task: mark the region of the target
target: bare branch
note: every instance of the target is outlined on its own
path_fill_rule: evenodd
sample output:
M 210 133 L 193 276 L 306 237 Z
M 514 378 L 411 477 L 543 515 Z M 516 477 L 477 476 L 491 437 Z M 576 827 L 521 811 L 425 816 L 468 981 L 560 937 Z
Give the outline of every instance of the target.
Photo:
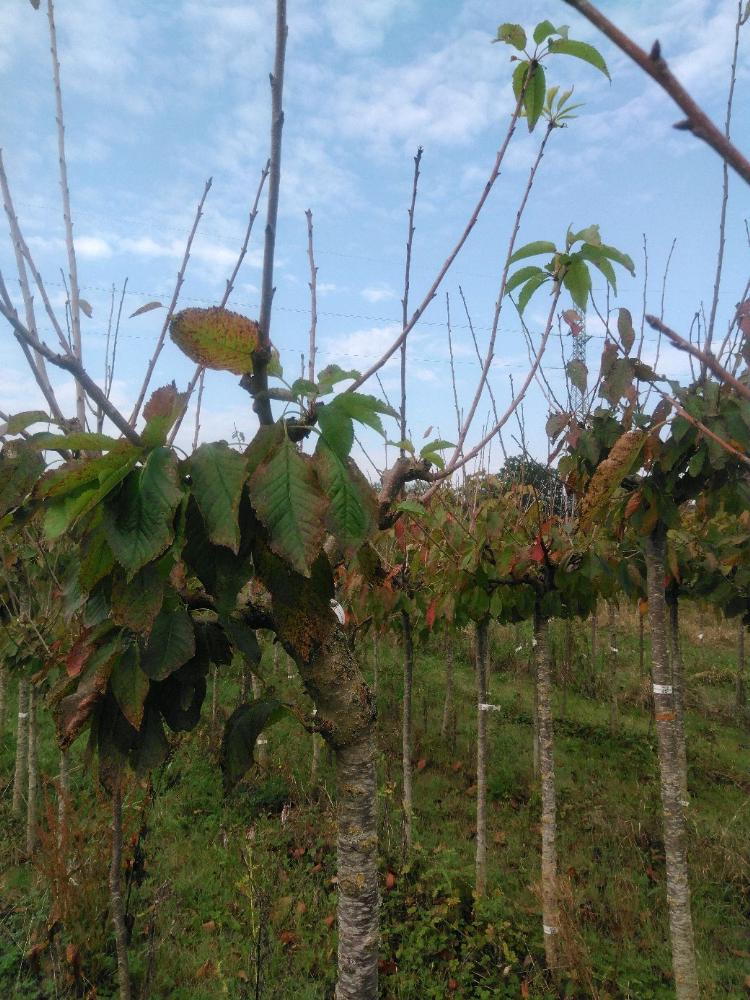
M 200 429 L 200 417 L 205 377 L 205 368 L 201 368 L 198 393 L 196 407 L 194 432 L 192 448 L 193 452 L 197 449 L 198 445 Z
M 9 298 L 2 276 L 0 274 L 0 312 L 12 326 L 17 337 L 25 345 L 38 352 L 50 363 L 72 374 L 80 386 L 103 411 L 127 439 L 138 446 L 142 443 L 139 436 L 125 418 L 110 402 L 103 391 L 87 373 L 78 359 L 71 354 L 65 355 L 57 355 L 44 343 L 36 337 L 20 322 Z
M 276 0 L 276 38 L 274 68 L 270 78 L 272 110 L 269 184 L 264 246 L 264 251 L 259 322 L 260 332 L 260 349 L 254 359 L 252 376 L 243 380 L 243 385 L 251 390 L 254 400 L 254 408 L 262 425 L 274 422 L 270 401 L 265 394 L 268 386 L 267 367 L 271 349 L 270 326 L 272 305 L 274 293 L 274 272 L 275 246 L 279 200 L 282 139 L 284 121 L 283 102 L 283 93 L 285 58 L 288 29 L 286 17 L 286 0 Z
M 711 430 L 699 420 L 691 415 L 681 406 L 679 402 L 667 393 L 657 387 L 657 390 L 665 400 L 673 406 L 676 412 L 700 432 L 712 440 L 728 453 L 750 468 L 750 457 L 741 452 L 719 435 Z
M 53 79 L 55 93 L 59 167 L 70 284 L 70 304 L 73 353 L 78 361 L 82 362 L 82 349 L 80 319 L 79 288 L 70 201 L 65 148 L 65 132 L 59 62 L 53 0 L 48 0 L 47 12 L 48 16 Z M 78 423 L 83 431 L 86 427 L 85 406 L 82 386 L 79 380 L 76 389 L 76 407 Z
M 718 361 L 714 355 L 690 343 L 662 322 L 659 318 L 652 315 L 647 315 L 646 320 L 651 327 L 662 333 L 679 349 L 689 353 L 714 373 L 718 378 L 734 388 L 744 398 L 750 400 L 750 387 L 741 382 Z
M 619 29 L 587 0 L 564 0 L 593 24 L 661 86 L 682 110 L 686 116 L 686 120 L 677 124 L 676 128 L 689 131 L 712 147 L 746 182 L 750 184 L 750 163 L 709 118 L 672 74 L 662 56 L 657 42 L 649 55 Z
M 308 255 L 310 270 L 310 280 L 309 285 L 311 296 L 311 314 L 308 357 L 308 381 L 315 382 L 316 339 L 317 323 L 317 275 L 318 269 L 315 263 L 314 255 L 312 211 L 308 209 L 305 213 L 307 221 L 308 241 Z
M 408 322 L 408 308 L 410 284 L 410 273 L 414 231 L 414 216 L 423 147 L 419 146 L 414 159 L 414 170 L 411 200 L 408 212 L 408 226 L 404 275 L 404 290 L 401 302 L 402 306 L 402 330 L 406 329 Z M 404 339 L 401 345 L 400 372 L 400 381 L 401 395 L 399 417 L 400 438 L 402 442 L 406 440 L 407 435 L 406 412 L 406 340 Z M 405 449 L 400 447 L 400 457 L 405 457 Z
M 212 185 L 212 177 L 206 181 L 187 242 L 182 261 L 178 272 L 174 290 L 154 352 L 148 364 L 146 374 L 130 418 L 130 424 L 134 427 L 151 380 L 155 366 L 163 348 L 166 336 L 180 293 L 189 259 L 192 245 L 203 211 L 204 204 Z

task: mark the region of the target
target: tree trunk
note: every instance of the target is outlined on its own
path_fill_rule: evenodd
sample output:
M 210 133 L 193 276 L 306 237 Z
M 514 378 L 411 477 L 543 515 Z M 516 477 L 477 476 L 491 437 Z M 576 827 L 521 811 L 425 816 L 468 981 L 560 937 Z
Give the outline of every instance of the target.
M 4 735 L 6 720 L 7 693 L 8 673 L 7 669 L 4 665 L 0 664 L 0 741 Z
M 639 603 L 638 611 L 639 633 L 639 678 L 644 678 L 645 656 L 644 615 L 642 612 Z
M 373 672 L 372 695 L 375 702 L 377 702 L 379 683 L 379 642 L 378 637 L 376 634 L 373 638 Z
M 256 741 L 256 760 L 260 769 L 265 770 L 268 763 L 268 736 L 262 732 Z M 263 686 L 256 674 L 251 673 L 251 682 L 253 698 L 258 699 L 262 696 Z
M 737 648 L 737 664 L 735 698 L 736 713 L 738 722 L 742 724 L 745 720 L 747 704 L 746 684 L 745 675 L 745 625 L 742 617 L 740 617 L 738 625 Z
M 26 828 L 26 849 L 28 855 L 32 854 L 36 846 L 37 838 L 38 794 L 38 745 L 36 691 L 32 684 L 29 689 L 28 708 L 28 761 L 27 766 L 28 784 Z
M 406 850 L 410 850 L 412 845 L 412 824 L 413 804 L 412 781 L 413 723 L 412 697 L 413 691 L 414 648 L 411 622 L 408 612 L 402 610 L 403 652 L 403 683 L 402 728 L 403 808 L 404 838 Z
M 454 656 L 452 647 L 449 649 L 446 641 L 445 648 L 446 665 L 445 680 L 445 690 L 443 710 L 441 726 L 441 738 L 444 744 L 448 739 L 453 698 L 453 678 Z
M 21 816 L 25 795 L 27 790 L 28 770 L 28 731 L 29 683 L 25 678 L 19 678 L 18 685 L 18 716 L 16 743 L 16 757 L 12 804 L 13 814 Z
M 541 615 L 537 606 L 534 619 L 534 635 L 537 673 L 539 750 L 542 806 L 541 815 L 542 847 L 541 870 L 543 925 L 546 964 L 548 968 L 554 968 L 557 963 L 558 903 L 556 835 L 556 800 L 552 708 L 552 675 L 548 620 Z
M 115 939 L 120 1000 L 131 1000 L 131 984 L 129 968 L 125 911 L 121 888 L 122 824 L 122 802 L 120 781 L 116 779 L 112 794 L 112 839 L 110 872 L 109 877 L 110 903 Z
M 598 620 L 597 619 L 597 607 L 594 607 L 591 616 L 591 660 L 592 672 L 595 673 L 598 650 L 597 633 Z
M 487 684 L 489 652 L 489 620 L 485 618 L 476 623 L 475 665 L 477 704 L 477 760 L 476 793 L 477 798 L 476 813 L 476 872 L 475 895 L 477 900 L 486 894 L 487 860 L 487 825 L 486 804 L 487 782 Z
M 681 802 L 680 771 L 676 750 L 675 727 L 676 715 L 667 650 L 667 628 L 664 586 L 665 573 L 666 531 L 663 525 L 658 525 L 646 540 L 646 557 L 648 588 L 648 609 L 651 638 L 652 673 L 654 696 L 654 714 L 657 731 L 661 794 L 663 810 L 668 902 L 673 965 L 677 1000 L 695 1000 L 699 997 L 691 911 L 684 812 Z
M 679 771 L 681 799 L 684 806 L 689 805 L 684 708 L 684 667 L 679 628 L 679 605 L 677 595 L 672 594 L 668 599 L 670 652 L 671 656 L 671 671 L 675 718 L 674 726 L 675 736 L 675 747 Z
M 59 780 L 58 815 L 58 843 L 63 856 L 67 854 L 68 834 L 68 814 L 70 799 L 70 771 L 69 750 L 60 750 L 59 765 L 60 769 Z
M 532 719 L 532 738 L 533 742 L 532 753 L 533 774 L 536 779 L 540 774 L 539 728 L 539 707 L 538 686 L 535 681 L 533 692 Z
M 218 738 L 218 668 L 214 665 L 211 669 L 211 741 L 215 744 Z
M 607 656 L 609 663 L 609 693 L 610 711 L 609 716 L 610 730 L 613 734 L 617 731 L 619 720 L 618 682 L 617 670 L 619 653 L 618 639 L 616 626 L 615 607 L 613 602 L 608 602 L 608 649 Z

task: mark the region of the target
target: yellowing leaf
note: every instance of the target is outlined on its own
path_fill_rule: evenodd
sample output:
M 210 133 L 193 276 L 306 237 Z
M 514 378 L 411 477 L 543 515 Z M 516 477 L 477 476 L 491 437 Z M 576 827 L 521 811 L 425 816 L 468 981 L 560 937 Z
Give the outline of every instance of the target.
M 260 330 L 257 322 L 234 312 L 216 307 L 207 309 L 193 308 L 182 310 L 173 317 L 170 326 L 172 340 L 190 359 L 207 368 L 232 372 L 239 375 L 252 371 L 252 356 L 259 344 Z

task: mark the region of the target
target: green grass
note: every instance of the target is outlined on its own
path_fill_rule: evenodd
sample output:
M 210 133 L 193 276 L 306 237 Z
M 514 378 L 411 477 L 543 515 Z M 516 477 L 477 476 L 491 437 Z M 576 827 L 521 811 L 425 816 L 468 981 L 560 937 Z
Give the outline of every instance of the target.
M 543 949 L 538 891 L 539 802 L 531 755 L 533 691 L 528 668 L 530 633 L 525 628 L 495 630 L 490 700 L 501 709 L 490 714 L 488 897 L 474 906 L 474 700 L 469 636 L 455 636 L 455 724 L 445 744 L 440 736 L 445 665 L 436 639 L 418 651 L 414 701 L 415 845 L 410 858 L 403 855 L 400 807 L 400 665 L 398 648 L 381 648 L 379 707 L 379 785 L 383 896 L 381 994 L 385 999 L 519 997 L 524 981 L 532 998 L 560 996 L 665 1000 L 672 997 L 655 740 L 643 702 L 644 680 L 638 677 L 637 637 L 632 622 L 618 622 L 616 684 L 619 706 L 614 731 L 610 726 L 611 670 L 603 656 L 592 678 L 584 658 L 587 633 L 575 626 L 573 667 L 555 704 L 564 971 L 553 987 L 541 972 Z M 321 755 L 321 789 L 313 795 L 309 782 L 311 739 L 285 721 L 269 732 L 270 763 L 225 799 L 208 724 L 178 740 L 170 762 L 154 777 L 153 795 L 132 783 L 125 801 L 126 860 L 135 866 L 128 904 L 133 920 L 131 958 L 137 997 L 146 976 L 150 1000 L 212 1000 L 217 997 L 255 998 L 255 972 L 260 966 L 263 998 L 318 1000 L 331 997 L 336 968 L 334 779 L 325 749 Z M 694 920 L 704 998 L 747 998 L 745 978 L 750 970 L 750 737 L 731 722 L 734 629 L 687 620 L 685 650 L 691 709 L 687 720 L 691 792 L 690 843 Z M 32 862 L 23 857 L 21 829 L 10 815 L 10 786 L 0 799 L 0 997 L 116 996 L 114 953 L 107 913 L 108 801 L 94 788 L 79 748 L 74 772 L 73 865 L 69 875 L 56 845 L 54 788 L 47 786 L 49 832 Z M 45 775 L 56 776 L 57 760 L 50 720 L 44 717 L 41 762 Z M 228 714 L 239 698 L 235 677 L 221 678 L 220 703 Z M 0 774 L 11 779 L 14 743 L 8 731 L 0 749 Z M 278 690 L 303 696 L 282 662 L 275 679 Z M 81 974 L 77 983 L 65 946 L 78 950 Z M 554 646 L 560 654 L 565 640 L 559 625 Z M 393 888 L 385 888 L 386 871 L 396 879 Z

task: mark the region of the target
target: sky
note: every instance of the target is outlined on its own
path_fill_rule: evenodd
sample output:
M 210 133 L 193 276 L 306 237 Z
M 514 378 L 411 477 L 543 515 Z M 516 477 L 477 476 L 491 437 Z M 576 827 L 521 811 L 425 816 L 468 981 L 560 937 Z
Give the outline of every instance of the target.
M 416 148 L 424 148 L 416 209 L 410 304 L 416 307 L 464 226 L 486 180 L 513 110 L 511 48 L 490 44 L 501 21 L 519 22 L 530 31 L 542 18 L 570 26 L 570 36 L 597 44 L 607 62 L 613 82 L 579 60 L 557 57 L 547 64 L 548 85 L 574 86 L 580 117 L 552 134 L 520 229 L 519 244 L 539 239 L 563 242 L 567 228 L 599 223 L 603 240 L 632 255 L 636 277 L 622 273 L 609 307 L 628 306 L 639 329 L 645 285 L 647 311 L 660 312 L 663 292 L 665 322 L 685 334 L 696 311 L 710 308 L 717 249 L 722 170 L 719 158 L 696 138 L 671 127 L 682 115 L 659 88 L 560 0 L 289 0 L 282 176 L 272 335 L 288 377 L 297 377 L 310 333 L 306 209 L 312 210 L 318 287 L 318 362 L 365 370 L 400 332 L 407 216 Z M 268 147 L 270 119 L 268 75 L 274 57 L 273 0 L 59 0 L 56 5 L 72 208 L 81 290 L 94 313 L 83 321 L 85 366 L 101 383 L 112 287 L 127 282 L 112 399 L 128 413 L 163 321 L 164 309 L 128 318 L 144 302 L 168 302 L 205 180 L 213 178 L 177 307 L 216 305 L 235 262 Z M 520 124 L 476 229 L 408 342 L 408 428 L 417 445 L 426 433 L 455 441 L 456 423 L 446 322 L 446 292 L 450 298 L 457 397 L 466 410 L 476 388 L 479 369 L 459 291 L 463 291 L 481 348 L 487 339 L 513 220 L 543 131 Z M 65 302 L 61 269 L 67 269 L 61 212 L 47 18 L 26 0 L 2 0 L 0 15 L 0 141 L 20 223 L 56 306 Z M 600 8 L 648 51 L 657 37 L 672 70 L 716 121 L 724 123 L 736 0 L 601 0 Z M 250 437 L 256 425 L 249 398 L 229 373 L 208 373 L 201 417 L 201 440 L 230 439 L 235 431 Z M 732 176 L 718 332 L 722 337 L 748 276 L 748 190 Z M 505 302 L 490 380 L 501 411 L 528 371 L 529 355 L 514 307 Z M 8 329 L 0 332 L 0 410 L 17 413 L 41 402 L 20 351 Z M 257 318 L 262 257 L 263 209 L 228 307 Z M 535 383 L 523 404 L 524 434 L 531 454 L 545 460 L 547 401 Z M 742 138 L 749 125 L 750 24 L 741 33 L 733 133 Z M 359 435 L 355 457 L 372 478 L 394 454 L 373 432 Z M 151 385 L 188 382 L 194 366 L 168 343 Z M 563 364 L 571 349 L 570 337 L 552 341 L 543 364 L 554 395 L 565 399 Z M 400 391 L 396 358 L 366 390 L 396 402 Z M 20 306 L 12 247 L 5 230 L 0 237 L 0 268 Z M 686 357 L 662 346 L 658 368 L 674 378 L 690 378 Z M 589 368 L 596 372 L 602 341 L 602 324 L 591 310 L 587 318 Z M 543 326 L 549 301 L 543 289 L 524 315 L 536 343 Z M 73 390 L 66 375 L 51 374 L 65 410 L 72 411 Z M 485 393 L 468 440 L 477 440 L 492 411 Z M 513 419 L 503 433 L 508 453 L 519 452 L 520 424 Z M 194 417 L 191 410 L 177 441 L 190 446 Z M 483 462 L 494 469 L 503 458 L 496 441 Z M 644 358 L 655 361 L 656 337 L 647 331 Z M 596 304 L 606 309 L 605 289 L 595 280 Z M 56 346 L 42 319 L 39 330 Z

